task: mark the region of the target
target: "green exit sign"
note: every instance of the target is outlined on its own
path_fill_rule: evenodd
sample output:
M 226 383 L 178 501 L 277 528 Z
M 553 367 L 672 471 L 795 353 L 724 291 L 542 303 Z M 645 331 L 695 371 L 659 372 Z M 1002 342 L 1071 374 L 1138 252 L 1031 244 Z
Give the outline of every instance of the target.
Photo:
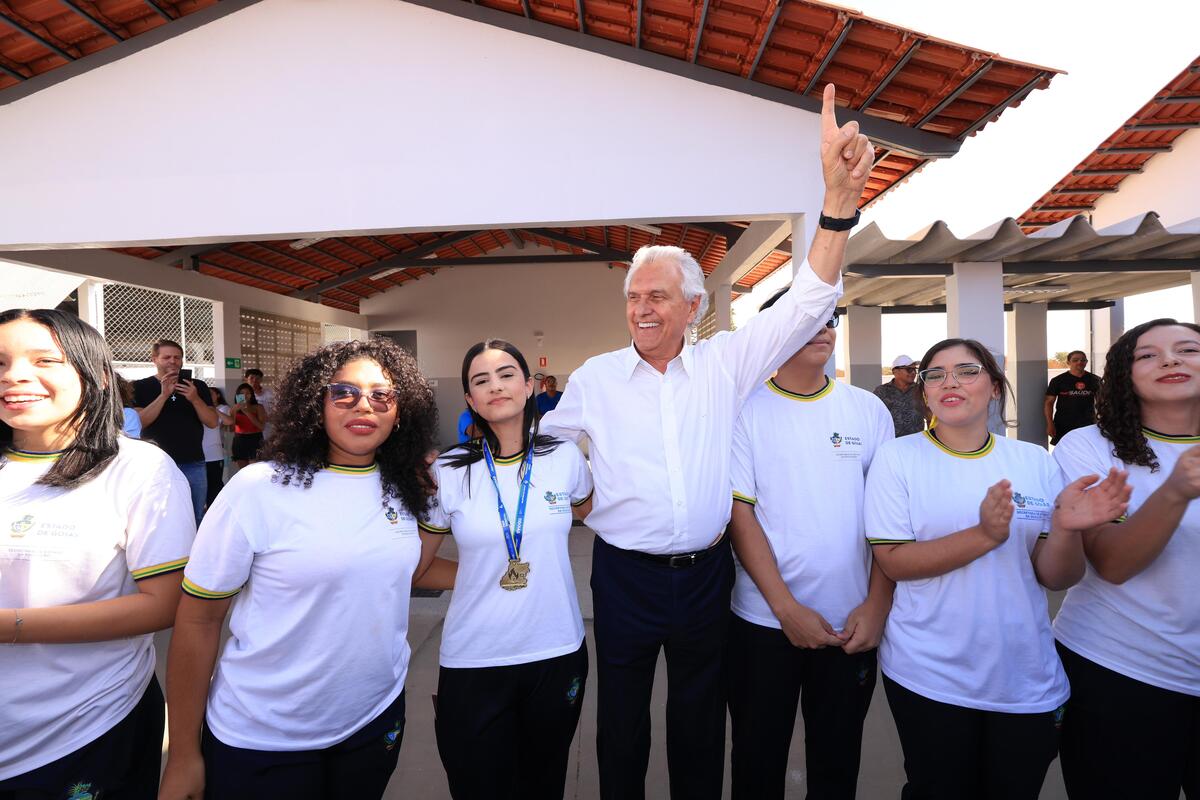
M 241 358 L 236 358 L 227 357 L 225 360 L 225 368 L 230 369 L 240 369 L 242 365 L 242 361 Z

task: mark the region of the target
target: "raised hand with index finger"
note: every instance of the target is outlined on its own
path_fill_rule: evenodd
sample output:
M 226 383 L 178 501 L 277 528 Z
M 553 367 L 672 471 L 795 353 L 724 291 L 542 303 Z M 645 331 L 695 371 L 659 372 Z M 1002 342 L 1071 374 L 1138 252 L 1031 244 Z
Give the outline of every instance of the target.
M 874 149 L 867 137 L 859 132 L 859 123 L 852 120 L 839 128 L 836 117 L 836 90 L 833 84 L 827 84 L 824 90 L 821 117 L 821 156 L 826 195 L 824 212 L 832 216 L 847 217 L 853 214 L 867 182 L 874 156 Z

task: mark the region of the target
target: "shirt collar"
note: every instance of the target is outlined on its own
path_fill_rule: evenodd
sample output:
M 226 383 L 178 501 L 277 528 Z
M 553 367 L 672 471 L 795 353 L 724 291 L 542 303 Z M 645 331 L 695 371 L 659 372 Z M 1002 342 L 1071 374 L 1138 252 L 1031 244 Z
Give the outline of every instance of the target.
M 622 375 L 627 381 L 632 378 L 639 364 L 646 363 L 648 368 L 653 369 L 648 363 L 644 361 L 632 343 L 624 352 L 622 358 Z M 675 359 L 679 361 L 686 374 L 690 375 L 694 374 L 694 361 L 695 357 L 693 345 L 685 341 L 682 349 L 679 355 L 669 363 L 673 363 Z

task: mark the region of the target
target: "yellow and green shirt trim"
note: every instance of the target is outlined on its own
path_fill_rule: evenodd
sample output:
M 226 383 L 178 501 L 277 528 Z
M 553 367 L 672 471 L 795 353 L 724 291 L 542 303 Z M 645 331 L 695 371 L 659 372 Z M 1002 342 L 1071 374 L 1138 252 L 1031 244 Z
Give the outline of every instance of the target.
M 593 497 L 594 489 L 583 498 L 579 500 L 571 502 L 572 507 L 580 507 Z
M 937 439 L 930 431 L 927 430 L 922 433 L 929 441 L 942 451 L 952 456 L 960 458 L 973 459 L 982 458 L 991 452 L 994 448 L 995 442 L 995 438 L 993 434 L 989 432 L 985 443 L 979 448 L 973 451 L 959 451 L 946 446 Z
M 775 382 L 774 378 L 769 379 L 766 383 L 768 388 L 775 393 L 787 398 L 804 402 L 810 402 L 818 400 L 826 396 L 832 392 L 835 384 L 826 375 L 825 385 L 815 393 L 809 394 L 796 393 L 783 389 Z
M 913 539 L 879 538 L 867 537 L 868 543 L 872 545 L 883 545 L 896 544 L 911 543 L 917 541 Z
M 131 575 L 135 581 L 139 581 L 148 578 L 170 573 L 183 569 L 188 562 L 188 558 L 184 557 L 171 561 L 157 565 L 131 570 Z
M 522 451 L 514 455 L 507 457 L 493 457 L 494 463 L 498 465 L 508 466 L 510 465 L 519 464 L 523 459 L 525 455 L 525 451 Z
M 1200 443 L 1200 436 L 1174 435 L 1166 434 L 1144 427 L 1143 426 L 1142 431 L 1146 438 L 1162 442 L 1184 444 L 1193 444 Z
M 46 452 L 27 451 L 14 448 L 6 448 L 4 451 L 4 456 L 11 461 L 36 463 L 54 461 L 59 459 L 65 454 L 65 450 Z
M 418 526 L 419 530 L 433 534 L 448 534 L 452 531 L 450 527 L 438 527 L 426 521 L 422 521 L 418 520 Z
M 192 582 L 185 576 L 182 583 L 182 590 L 189 595 L 202 599 L 217 600 L 229 598 L 239 593 L 242 587 L 226 592 L 219 592 L 206 589 Z
M 735 491 L 731 494 L 733 495 L 733 500 L 742 502 L 756 507 L 757 502 L 756 498 Z
M 364 466 L 352 466 L 329 464 L 325 467 L 325 471 L 332 472 L 336 474 L 353 475 L 367 475 L 378 471 L 378 465 L 374 463 L 370 465 Z

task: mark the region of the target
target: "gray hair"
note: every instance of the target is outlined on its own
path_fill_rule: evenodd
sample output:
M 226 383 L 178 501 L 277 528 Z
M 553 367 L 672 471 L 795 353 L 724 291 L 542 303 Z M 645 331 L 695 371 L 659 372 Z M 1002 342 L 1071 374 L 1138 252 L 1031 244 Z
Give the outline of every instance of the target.
M 661 258 L 671 260 L 679 269 L 682 292 L 685 300 L 689 302 L 696 298 L 700 298 L 700 303 L 692 325 L 697 325 L 703 318 L 709 305 L 708 294 L 704 285 L 704 273 L 695 258 L 686 250 L 677 246 L 659 245 L 647 245 L 637 249 L 627 273 L 624 284 L 624 292 L 627 297 L 632 278 L 636 271 L 647 263 Z

